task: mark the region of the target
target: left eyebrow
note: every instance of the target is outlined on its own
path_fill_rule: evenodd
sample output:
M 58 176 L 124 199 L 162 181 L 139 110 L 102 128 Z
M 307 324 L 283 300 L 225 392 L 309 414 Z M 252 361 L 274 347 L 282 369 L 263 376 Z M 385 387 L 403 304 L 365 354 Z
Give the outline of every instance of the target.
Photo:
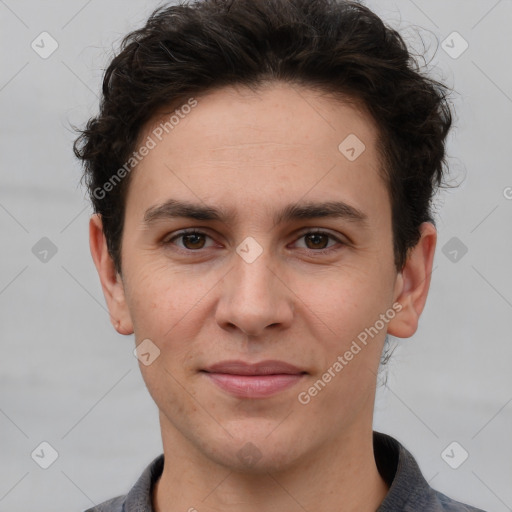
M 368 216 L 362 211 L 353 206 L 341 201 L 329 201 L 331 202 L 316 203 L 312 202 L 292 204 L 285 206 L 276 216 L 274 220 L 275 224 L 279 224 L 287 221 L 311 219 L 328 217 L 345 219 L 351 222 L 357 223 L 364 227 L 368 227 Z
M 363 227 L 368 227 L 368 216 L 362 211 L 342 201 L 331 201 L 327 202 L 310 202 L 289 204 L 274 215 L 274 225 L 297 220 L 305 220 L 319 218 L 341 218 L 359 224 Z M 217 208 L 190 202 L 170 199 L 162 204 L 148 208 L 144 215 L 144 222 L 147 226 L 159 220 L 178 218 L 189 218 L 202 221 L 220 221 L 225 222 L 236 220 L 237 216 L 235 211 Z

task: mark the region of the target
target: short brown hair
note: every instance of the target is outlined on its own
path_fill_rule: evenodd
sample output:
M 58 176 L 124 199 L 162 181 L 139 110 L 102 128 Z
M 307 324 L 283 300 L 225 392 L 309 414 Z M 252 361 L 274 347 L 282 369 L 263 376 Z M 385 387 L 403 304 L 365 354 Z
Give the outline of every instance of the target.
M 95 212 L 101 214 L 108 247 L 117 269 L 121 271 L 121 244 L 128 176 L 99 197 L 97 192 L 129 159 L 144 125 L 162 108 L 215 88 L 232 85 L 257 86 L 273 80 L 308 86 L 338 95 L 344 95 L 361 102 L 373 117 L 380 132 L 379 146 L 383 160 L 382 174 L 390 194 L 395 264 L 399 271 L 405 263 L 408 250 L 419 241 L 419 225 L 425 221 L 432 221 L 431 204 L 436 188 L 441 186 L 445 165 L 445 139 L 452 122 L 451 109 L 447 100 L 448 87 L 422 74 L 399 33 L 384 24 L 371 10 L 355 2 L 339 0 L 203 0 L 192 3 L 160 7 L 152 14 L 144 27 L 124 37 L 120 50 L 106 70 L 99 115 L 90 120 L 74 144 L 74 151 L 85 167 L 84 176 Z

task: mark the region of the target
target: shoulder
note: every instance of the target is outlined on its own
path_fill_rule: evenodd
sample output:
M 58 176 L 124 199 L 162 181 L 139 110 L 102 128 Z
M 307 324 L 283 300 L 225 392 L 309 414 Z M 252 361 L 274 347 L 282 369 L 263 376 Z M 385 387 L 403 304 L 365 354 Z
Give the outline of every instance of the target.
M 481 509 L 476 508 L 471 506 L 454 500 L 443 494 L 438 491 L 434 491 L 436 497 L 439 504 L 439 510 L 443 512 L 486 512 Z
M 111 499 L 93 507 L 84 512 L 124 512 L 124 504 L 126 499 L 126 495 L 122 495 L 124 496 L 119 496 Z
M 378 470 L 390 488 L 388 494 L 379 508 L 377 512 L 409 512 L 413 511 L 432 512 L 486 512 L 454 500 L 431 487 L 425 479 L 413 455 L 395 439 L 385 434 L 374 432 L 374 452 Z
M 127 494 L 118 496 L 93 507 L 84 512 L 134 512 L 153 511 L 152 504 L 152 491 L 155 483 L 163 472 L 164 456 L 162 453 L 152 461 L 145 469 L 135 484 Z

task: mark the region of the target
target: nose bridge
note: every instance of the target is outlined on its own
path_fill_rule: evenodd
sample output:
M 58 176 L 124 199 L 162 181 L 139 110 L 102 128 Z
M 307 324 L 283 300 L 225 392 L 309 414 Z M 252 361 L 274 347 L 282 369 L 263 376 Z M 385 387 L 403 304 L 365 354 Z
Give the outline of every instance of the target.
M 253 261 L 249 262 L 242 257 L 238 256 L 234 258 L 233 281 L 234 288 L 230 291 L 250 302 L 252 298 L 253 302 L 264 301 L 268 304 L 271 300 L 273 296 L 271 292 L 274 287 L 273 281 L 276 279 L 274 273 L 270 269 L 270 256 L 261 254 L 258 258 Z
M 274 264 L 271 243 L 271 237 L 263 235 L 258 236 L 258 240 L 252 236 L 248 236 L 243 239 L 236 248 L 236 254 L 233 254 L 233 272 L 235 280 L 235 284 L 239 292 L 250 293 L 252 289 L 256 293 L 261 293 L 261 291 L 269 288 L 274 277 L 273 273 L 268 269 Z
M 233 254 L 233 267 L 224 279 L 223 287 L 217 311 L 217 321 L 224 327 L 234 325 L 247 334 L 258 335 L 268 326 L 279 325 L 283 326 L 288 325 L 292 317 L 292 307 L 285 288 L 272 269 L 272 255 L 269 248 L 264 249 L 261 245 L 256 245 L 255 240 L 246 240 L 237 247 L 237 254 Z

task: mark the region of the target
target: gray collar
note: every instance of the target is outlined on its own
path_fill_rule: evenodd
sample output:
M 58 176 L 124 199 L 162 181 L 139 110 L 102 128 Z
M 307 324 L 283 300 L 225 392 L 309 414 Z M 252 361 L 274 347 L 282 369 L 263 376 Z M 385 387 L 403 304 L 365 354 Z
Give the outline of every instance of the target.
M 379 472 L 390 487 L 389 492 L 376 512 L 416 512 L 420 510 L 424 512 L 485 512 L 455 501 L 432 489 L 423 476 L 412 454 L 408 451 L 395 439 L 385 434 L 374 432 L 373 437 L 375 459 Z M 149 464 L 129 493 L 125 496 L 121 496 L 89 510 L 86 512 L 154 512 L 152 505 L 152 496 L 154 485 L 162 474 L 164 463 L 164 457 L 162 453 Z

